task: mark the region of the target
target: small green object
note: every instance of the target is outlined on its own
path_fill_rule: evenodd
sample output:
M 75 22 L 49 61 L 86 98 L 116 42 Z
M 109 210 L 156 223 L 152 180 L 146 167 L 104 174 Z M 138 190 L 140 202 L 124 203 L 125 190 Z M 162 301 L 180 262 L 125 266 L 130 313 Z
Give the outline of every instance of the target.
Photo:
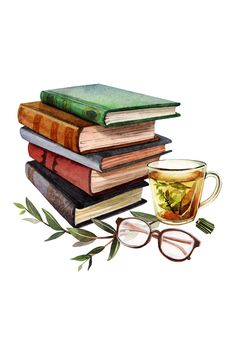
M 20 203 L 13 203 L 16 207 L 21 209 L 25 209 L 25 207 Z
M 110 225 L 109 224 L 98 219 L 91 219 L 94 224 L 99 227 L 103 230 L 111 234 L 113 234 L 116 230 Z
M 132 216 L 133 216 L 140 219 L 141 220 L 142 220 L 146 222 L 154 222 L 158 221 L 157 217 L 154 215 L 146 213 L 141 212 L 131 211 Z
M 32 202 L 26 197 L 26 203 L 28 210 L 28 212 L 32 215 L 38 220 L 42 222 L 43 221 L 41 216 L 40 214 Z
M 42 208 L 42 210 L 44 213 L 48 223 L 51 228 L 57 231 L 64 231 L 63 229 L 51 213 L 46 210 Z
M 75 247 L 82 247 L 88 245 L 96 240 L 94 239 L 90 239 L 92 240 L 89 240 L 85 242 L 78 241 L 73 244 L 72 246 Z
M 92 255 L 89 260 L 88 270 L 87 268 L 88 271 L 92 265 Z
M 74 237 L 79 241 L 83 243 L 91 242 L 92 241 L 96 239 L 98 237 L 95 234 L 87 230 L 82 229 L 78 228 L 67 228 L 67 231 Z
M 39 220 L 32 218 L 23 218 L 23 220 L 30 222 L 34 224 L 36 224 L 40 222 Z
M 90 256 L 97 254 L 103 251 L 105 247 L 104 246 L 100 246 L 98 247 L 97 247 L 91 250 L 87 255 Z
M 196 222 L 196 227 L 200 229 L 202 231 L 207 234 L 210 233 L 210 235 L 213 231 L 215 227 L 214 224 L 203 218 L 199 218 Z
M 115 256 L 119 249 L 120 245 L 120 244 L 119 240 L 115 237 L 111 245 L 109 256 L 107 260 L 109 261 L 110 260 Z
M 50 241 L 58 238 L 64 234 L 66 232 L 63 231 L 59 231 L 61 232 L 57 232 L 52 235 L 47 239 L 44 241 Z
M 78 268 L 78 272 L 82 270 L 83 264 L 81 264 Z
M 85 261 L 89 259 L 90 259 L 90 255 L 86 254 L 84 255 L 80 255 L 76 257 L 72 258 L 71 259 L 71 260 L 80 261 Z

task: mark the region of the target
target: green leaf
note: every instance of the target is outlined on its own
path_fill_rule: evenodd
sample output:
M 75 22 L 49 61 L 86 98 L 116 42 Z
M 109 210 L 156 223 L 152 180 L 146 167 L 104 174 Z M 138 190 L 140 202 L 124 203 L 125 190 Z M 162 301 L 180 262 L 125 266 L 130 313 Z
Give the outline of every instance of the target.
M 104 246 L 101 246 L 97 247 L 91 250 L 87 255 L 87 256 L 91 256 L 99 253 L 103 251 L 105 247 Z
M 170 211 L 171 209 L 169 205 L 165 202 L 163 203 L 158 204 L 160 208 L 164 209 L 165 210 Z
M 162 189 L 158 189 L 157 193 L 156 194 L 160 196 L 164 196 L 164 193 Z
M 90 255 L 86 254 L 82 255 L 80 255 L 73 258 L 71 258 L 71 260 L 80 261 L 85 261 L 89 259 L 90 257 Z
M 58 238 L 64 234 L 66 232 L 63 231 L 59 231 L 61 232 L 57 232 L 52 235 L 47 239 L 44 241 L 50 241 Z
M 164 194 L 166 199 L 169 200 L 170 194 L 168 190 L 166 190 Z
M 212 233 L 215 227 L 214 224 L 203 218 L 199 218 L 196 223 L 196 225 L 199 229 L 207 234 L 208 233 Z
M 182 189 L 186 190 L 184 189 L 189 189 L 192 187 L 187 186 L 182 183 L 178 182 L 173 182 L 171 183 L 168 184 L 173 188 Z
M 76 242 L 71 246 L 76 247 L 80 247 L 84 245 L 86 245 L 82 242 L 78 241 Z
M 39 220 L 32 218 L 23 218 L 23 220 L 30 222 L 34 224 L 36 224 L 40 222 Z
M 73 244 L 73 247 L 82 247 L 88 245 L 93 242 L 94 242 L 94 240 L 90 240 L 86 242 L 84 242 L 78 241 Z
M 175 205 L 176 204 L 180 203 L 183 198 L 185 194 L 185 191 L 183 190 L 174 190 L 170 192 L 170 198 L 171 206 Z
M 40 214 L 32 202 L 26 197 L 26 203 L 29 213 L 34 216 L 34 217 L 40 221 L 43 221 L 41 216 Z
M 52 215 L 51 213 L 44 209 L 42 209 L 44 213 L 48 223 L 50 227 L 54 229 L 55 230 L 59 230 L 59 231 L 63 230 L 63 229 L 59 223 L 57 221 Z
M 78 271 L 78 272 L 81 271 L 82 267 L 83 269 L 83 264 L 81 264 L 80 266 L 79 264 Z
M 89 260 L 88 269 L 86 270 L 89 270 L 92 265 L 92 258 L 91 256 Z
M 105 231 L 111 234 L 115 233 L 116 230 L 110 225 L 100 220 L 96 219 L 92 219 L 91 218 L 92 222 Z
M 157 217 L 154 215 L 146 213 L 131 211 L 131 214 L 135 217 L 142 220 L 147 222 L 151 222 L 158 221 Z
M 160 221 L 156 221 L 156 222 L 150 224 L 151 230 L 153 230 L 159 227 Z
M 109 261 L 110 260 L 115 256 L 119 249 L 120 245 L 120 244 L 119 240 L 115 237 L 111 245 L 109 256 L 107 260 Z
M 81 242 L 87 243 L 88 241 L 89 243 L 93 241 L 98 237 L 95 234 L 87 230 L 82 229 L 78 228 L 67 228 L 68 232 L 74 237 Z
M 178 204 L 171 204 L 171 210 L 175 212 L 179 212 L 180 210 L 181 203 L 176 203 Z
M 154 182 L 155 187 L 157 188 L 161 187 L 165 187 L 169 185 L 168 184 L 164 182 L 162 182 L 156 181 L 158 182 Z
M 25 208 L 22 204 L 18 203 L 13 203 L 16 207 L 21 209 L 25 209 Z
M 19 213 L 19 215 L 21 215 L 25 213 L 27 211 L 25 210 L 21 210 Z

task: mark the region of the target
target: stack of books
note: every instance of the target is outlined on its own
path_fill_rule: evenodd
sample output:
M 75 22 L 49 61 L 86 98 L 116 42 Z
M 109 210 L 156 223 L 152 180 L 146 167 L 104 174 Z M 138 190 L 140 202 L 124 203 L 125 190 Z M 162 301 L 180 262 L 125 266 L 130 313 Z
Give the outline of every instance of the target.
M 143 187 L 147 185 L 147 163 L 158 160 L 160 156 L 169 152 L 165 145 L 171 143 L 171 139 L 155 134 L 155 120 L 159 119 L 180 116 L 175 110 L 179 103 L 98 84 L 42 91 L 40 96 L 41 101 L 21 104 L 18 113 L 18 121 L 25 126 L 20 129 L 21 137 L 29 142 L 28 152 L 33 161 L 26 163 L 26 174 L 28 178 L 62 216 L 73 226 L 88 224 L 92 218 L 104 218 L 137 206 L 145 202 L 141 197 Z

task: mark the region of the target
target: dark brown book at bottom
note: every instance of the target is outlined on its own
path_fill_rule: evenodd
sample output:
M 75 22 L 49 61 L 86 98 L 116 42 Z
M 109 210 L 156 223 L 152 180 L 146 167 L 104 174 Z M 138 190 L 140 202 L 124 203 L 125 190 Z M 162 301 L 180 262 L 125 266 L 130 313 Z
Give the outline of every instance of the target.
M 72 226 L 85 225 L 91 223 L 90 219 L 95 218 L 102 219 L 135 207 L 147 202 L 141 196 L 143 187 L 147 186 L 149 184 L 143 180 L 134 182 L 124 186 L 124 185 L 109 192 L 96 196 L 91 196 L 64 179 L 44 167 L 35 161 L 26 162 L 26 175 L 32 183 L 50 203 Z

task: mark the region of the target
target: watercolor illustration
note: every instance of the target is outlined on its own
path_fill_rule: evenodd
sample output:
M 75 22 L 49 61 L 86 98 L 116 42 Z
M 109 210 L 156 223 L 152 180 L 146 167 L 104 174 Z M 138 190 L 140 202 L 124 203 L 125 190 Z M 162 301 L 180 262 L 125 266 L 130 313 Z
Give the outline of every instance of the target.
M 167 119 L 181 116 L 175 110 L 181 103 L 98 84 L 41 91 L 41 101 L 21 104 L 18 111 L 18 120 L 23 126 L 20 130 L 21 137 L 28 142 L 28 154 L 33 160 L 26 163 L 26 176 L 38 190 L 72 227 L 63 227 L 50 212 L 45 209 L 40 213 L 34 204 L 26 197 L 26 204 L 15 203 L 21 214 L 29 213 L 32 217 L 24 219 L 33 223 L 42 223 L 55 231 L 46 241 L 57 239 L 66 233 L 76 238 L 75 247 L 85 246 L 97 240 L 108 239 L 107 243 L 72 259 L 80 262 L 79 271 L 86 262 L 89 270 L 92 264 L 93 256 L 101 252 L 108 246 L 110 247 L 109 260 L 115 256 L 121 244 L 131 248 L 141 248 L 150 242 L 153 238 L 157 239 L 159 249 L 163 256 L 173 261 L 183 261 L 189 259 L 194 249 L 200 245 L 200 241 L 194 236 L 182 229 L 182 225 L 194 221 L 199 208 L 212 202 L 219 194 L 221 187 L 221 179 L 217 173 L 208 171 L 206 163 L 202 161 L 181 159 L 175 160 L 165 158 L 171 151 L 167 146 L 173 141 L 168 137 L 155 134 L 155 121 L 159 119 Z M 115 226 L 101 220 L 145 204 L 146 200 L 142 199 L 142 192 L 144 187 L 151 188 L 155 214 L 148 214 L 140 211 L 131 211 L 131 216 L 127 218 L 118 217 Z M 215 190 L 206 200 L 201 201 L 206 177 L 213 177 L 215 181 Z M 202 218 L 197 220 L 196 226 L 205 233 L 212 233 L 214 224 Z M 82 227 L 94 223 L 109 236 L 98 236 Z M 163 230 L 159 230 L 160 223 L 167 224 Z

